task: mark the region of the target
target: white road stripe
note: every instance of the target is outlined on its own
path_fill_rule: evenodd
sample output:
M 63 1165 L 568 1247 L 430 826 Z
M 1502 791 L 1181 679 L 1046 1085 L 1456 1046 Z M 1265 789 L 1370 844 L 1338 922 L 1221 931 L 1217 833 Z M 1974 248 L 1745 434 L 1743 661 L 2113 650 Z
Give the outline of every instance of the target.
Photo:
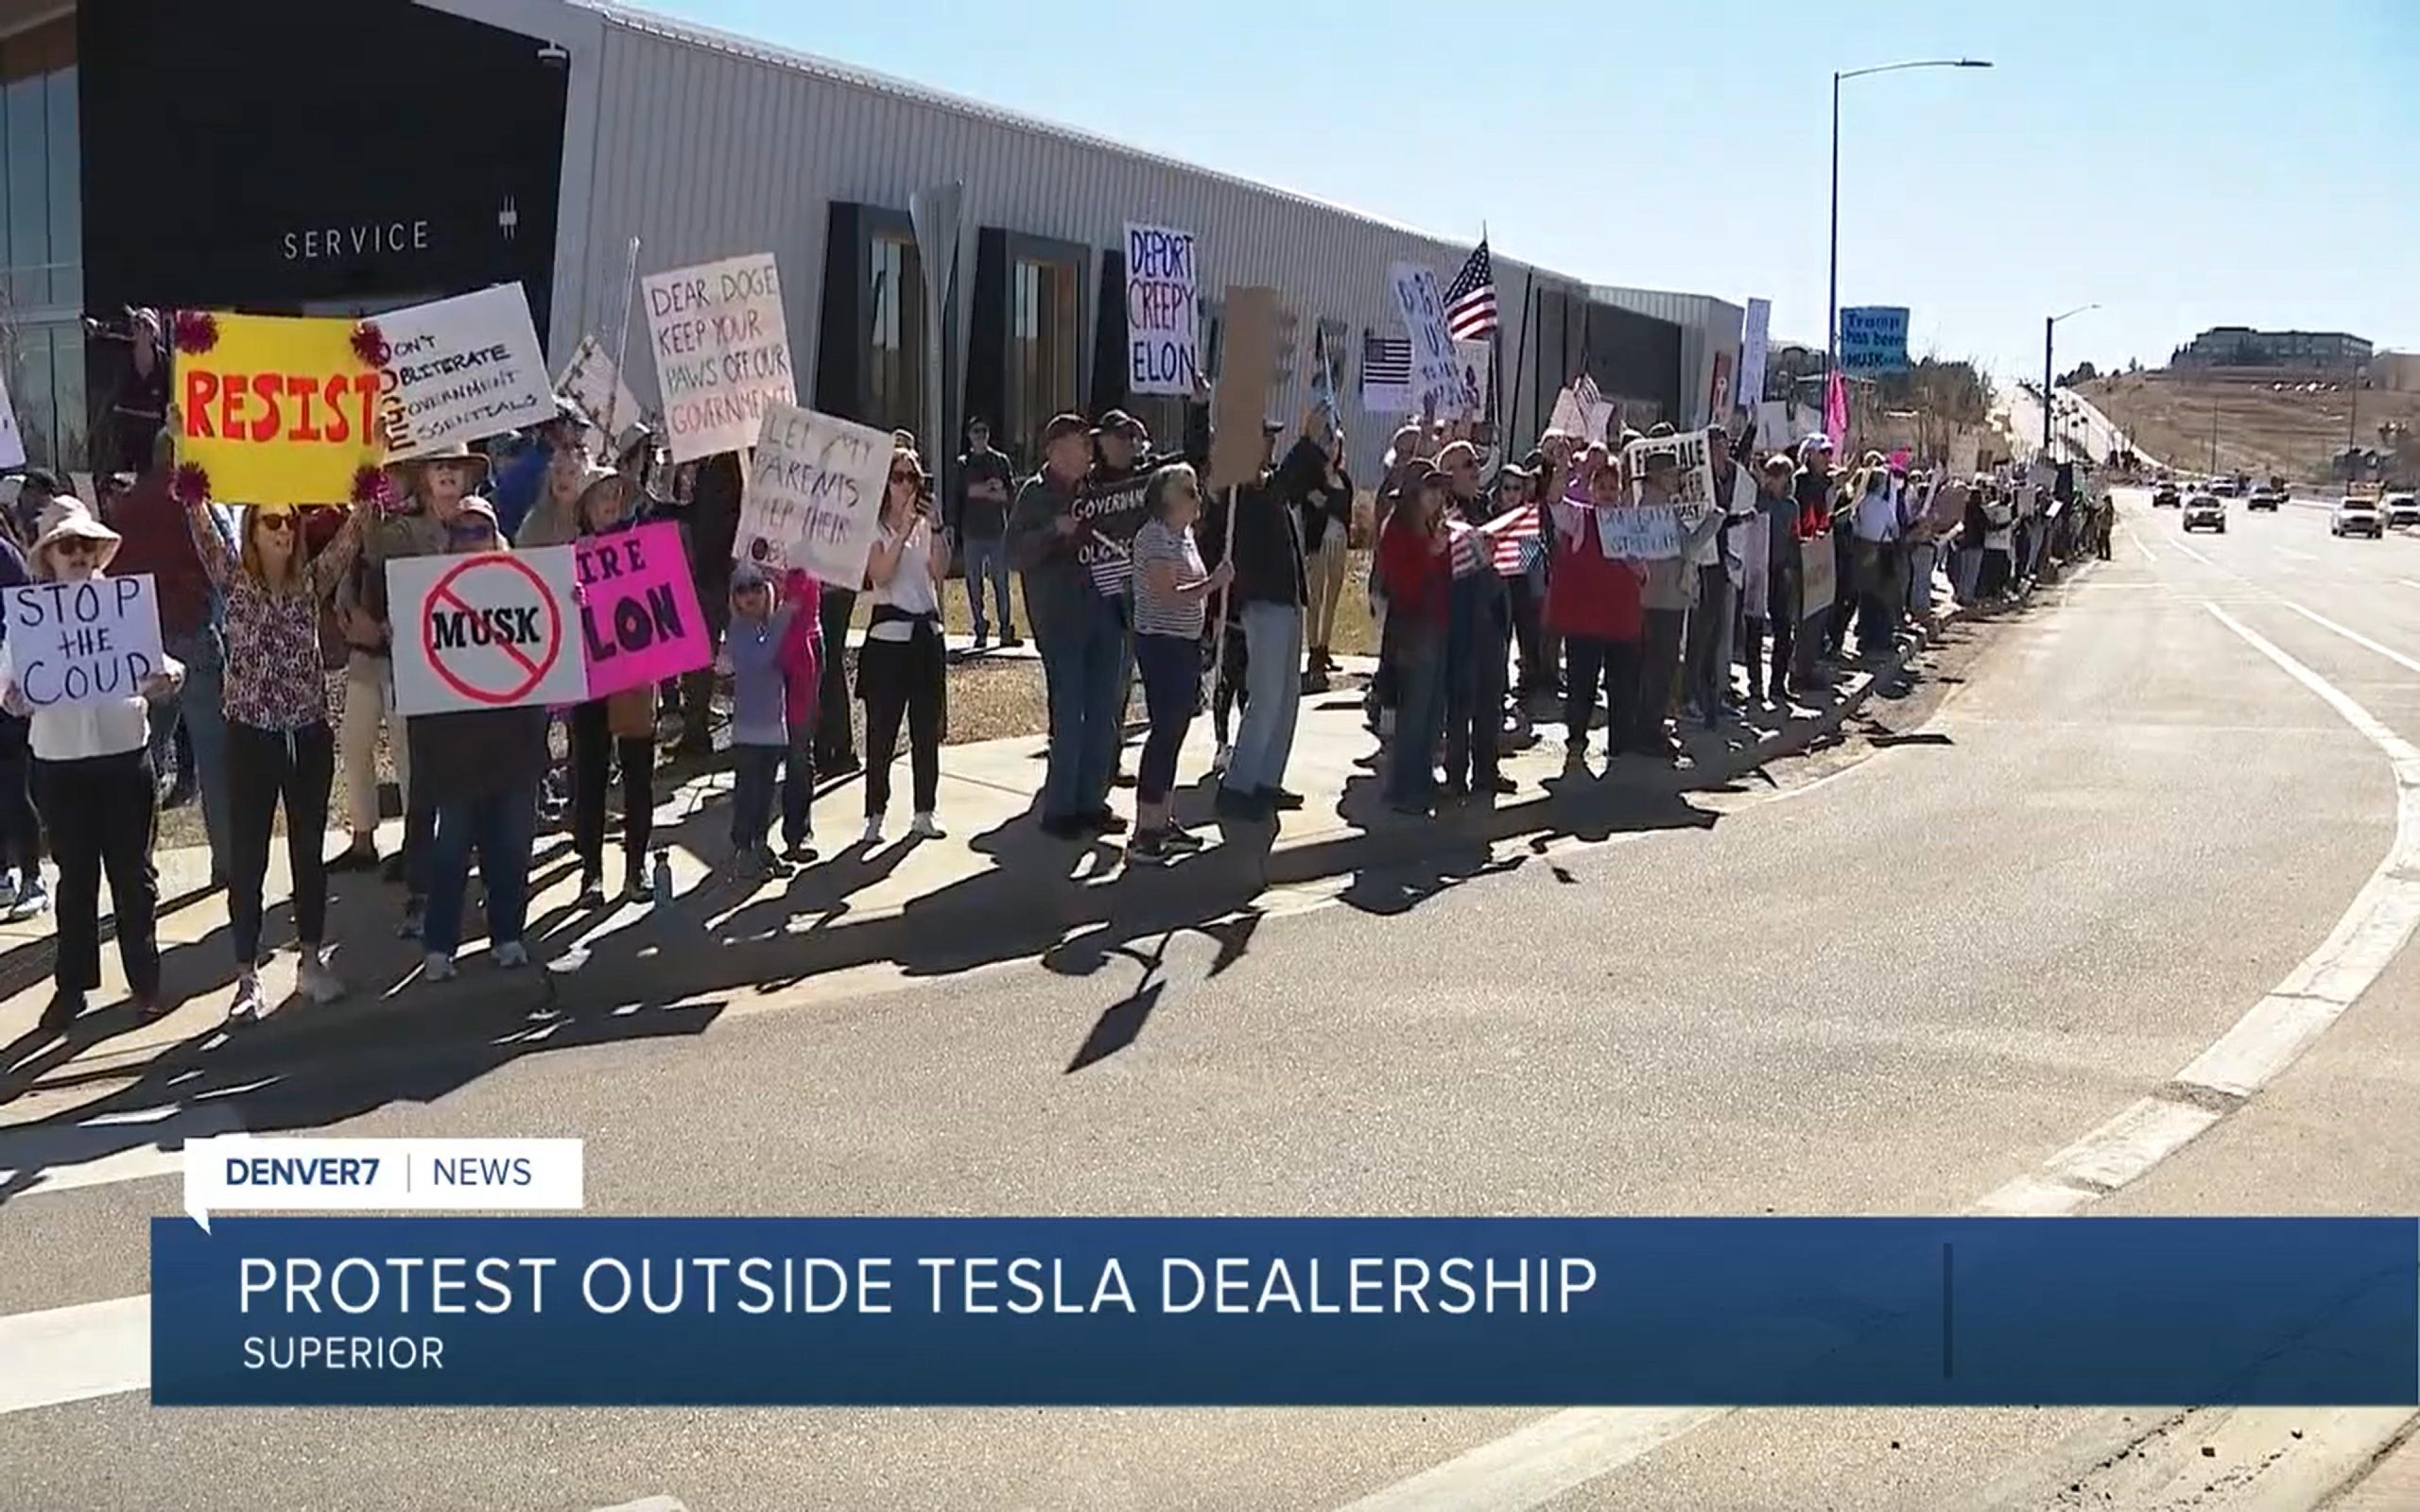
M 2420 662 L 2287 599 L 2285 606 L 2307 619 L 2413 672 L 2420 672 Z
M 150 1379 L 150 1301 L 148 1294 L 26 1314 L 0 1315 L 0 1414 L 147 1389 Z
M 2325 942 L 2174 1079 L 2176 1094 L 2143 1097 L 2045 1163 L 1986 1195 L 1968 1211 L 1990 1215 L 2066 1216 L 2078 1212 L 2139 1177 L 2222 1120 L 2226 1114 L 2187 1098 L 2198 1091 L 2223 1100 L 2249 1098 L 2285 1071 L 2372 985 L 2420 923 L 2420 754 L 2357 702 L 2215 605 L 2207 610 L 2325 703 L 2385 753 L 2394 766 L 2396 793 L 2396 836 L 2387 855 Z M 1344 1512 L 1445 1512 L 1466 1508 L 1521 1512 L 1603 1477 L 1735 1409 L 1573 1409 L 1541 1420 L 1351 1504 Z

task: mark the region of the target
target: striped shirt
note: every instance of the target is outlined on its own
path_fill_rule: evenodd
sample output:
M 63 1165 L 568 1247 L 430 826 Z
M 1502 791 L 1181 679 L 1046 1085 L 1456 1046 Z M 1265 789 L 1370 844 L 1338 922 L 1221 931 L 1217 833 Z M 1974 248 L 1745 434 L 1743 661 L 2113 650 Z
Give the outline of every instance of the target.
M 1204 576 L 1204 568 L 1191 526 L 1172 531 L 1162 520 L 1148 520 L 1133 537 L 1134 630 L 1138 633 L 1199 639 L 1207 622 L 1204 596 L 1163 593 L 1152 585 L 1150 574 L 1153 562 L 1172 562 L 1178 582 L 1193 581 Z

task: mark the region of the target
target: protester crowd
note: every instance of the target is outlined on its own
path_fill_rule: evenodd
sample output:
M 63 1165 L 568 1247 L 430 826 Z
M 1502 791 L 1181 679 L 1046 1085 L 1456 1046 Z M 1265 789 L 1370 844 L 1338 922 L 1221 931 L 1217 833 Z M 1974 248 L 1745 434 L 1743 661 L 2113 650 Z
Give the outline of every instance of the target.
M 2107 549 L 2111 516 L 2073 473 L 1950 475 L 1870 453 L 1847 459 L 1823 436 L 1782 446 L 1708 429 L 1711 497 L 1682 506 L 1682 471 L 1667 426 L 1595 438 L 1550 430 L 1512 456 L 1479 424 L 1410 423 L 1394 434 L 1374 490 L 1370 578 L 1347 581 L 1357 497 L 1331 408 L 1266 430 L 1256 477 L 1210 489 L 1207 406 L 1191 406 L 1183 448 L 1163 452 L 1131 415 L 1055 416 L 1034 439 L 1039 466 L 1023 476 L 978 420 L 941 483 L 906 433 L 897 436 L 864 578 L 843 586 L 733 559 L 742 484 L 734 455 L 674 468 L 644 426 L 606 445 L 593 419 L 568 399 L 542 424 L 479 451 L 456 447 L 391 465 L 373 496 L 328 508 L 244 507 L 178 495 L 172 407 L 115 443 L 149 464 L 85 502 L 46 472 L 27 472 L 0 545 L 0 586 L 147 572 L 155 579 L 166 666 L 121 701 L 28 709 L 0 646 L 0 909 L 20 919 L 48 908 L 42 859 L 57 872 L 58 967 L 45 1026 L 67 1025 L 99 984 L 99 885 L 107 879 L 124 971 L 138 1007 L 162 1011 L 154 844 L 167 752 L 199 796 L 214 876 L 229 892 L 236 1019 L 260 1012 L 265 885 L 278 815 L 284 813 L 302 995 L 325 1003 L 347 991 L 328 958 L 327 872 L 383 870 L 429 981 L 453 976 L 475 854 L 493 966 L 527 968 L 531 855 L 541 825 L 565 819 L 585 909 L 663 897 L 669 877 L 648 868 L 661 729 L 683 755 L 729 762 L 733 867 L 752 880 L 816 861 L 815 784 L 859 769 L 849 702 L 864 703 L 863 845 L 891 833 L 895 765 L 907 740 L 908 837 L 937 838 L 947 690 L 942 601 L 961 564 L 977 648 L 1034 637 L 1048 697 L 1040 829 L 1070 843 L 1126 833 L 1111 803 L 1136 683 L 1147 713 L 1127 861 L 1167 866 L 1202 848 L 1173 801 L 1192 721 L 1214 716 L 1217 818 L 1255 825 L 1305 801 L 1286 784 L 1303 695 L 1330 685 L 1338 604 L 1366 591 L 1381 630 L 1366 700 L 1387 807 L 1409 817 L 1512 792 L 1499 757 L 1532 708 L 1561 709 L 1566 781 L 1586 777 L 1600 709 L 1606 760 L 1682 761 L 1686 732 L 1780 709 L 1849 650 L 1878 659 L 1933 618 L 1936 573 L 1969 605 L 2019 594 L 2049 560 Z M 711 668 L 579 704 L 397 713 L 386 567 L 406 558 L 559 546 L 666 519 L 680 524 L 716 647 Z M 1673 510 L 1676 550 L 1624 557 L 1616 510 Z M 401 851 L 379 854 L 381 750 L 403 799 Z M 852 685 L 843 648 L 861 596 L 870 610 Z M 728 740 L 717 754 L 711 713 L 717 683 L 729 686 Z M 332 788 L 349 838 L 325 855 Z

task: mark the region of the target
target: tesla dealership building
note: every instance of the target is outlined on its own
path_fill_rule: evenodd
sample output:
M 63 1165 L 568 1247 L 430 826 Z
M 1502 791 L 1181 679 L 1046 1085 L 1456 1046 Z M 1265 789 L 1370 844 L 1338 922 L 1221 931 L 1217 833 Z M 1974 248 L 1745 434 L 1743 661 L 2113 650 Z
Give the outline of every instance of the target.
M 596 0 L 0 0 L 0 128 L 10 387 L 36 462 L 75 468 L 125 366 L 125 344 L 107 330 L 130 305 L 351 316 L 516 281 L 558 365 L 592 331 L 614 345 L 633 237 L 641 274 L 761 250 L 776 255 L 804 402 L 875 425 L 957 431 L 964 416 L 987 416 L 1006 442 L 1028 442 L 1053 412 L 1124 404 L 1162 436 L 1177 433 L 1173 402 L 1126 392 L 1123 225 L 1132 219 L 1196 232 L 1205 363 L 1215 369 L 1223 287 L 1265 284 L 1285 291 L 1305 347 L 1315 333 L 1340 362 L 1356 462 L 1370 467 L 1397 417 L 1362 415 L 1354 400 L 1364 336 L 1400 335 L 1386 279 L 1391 263 L 1423 262 L 1449 281 L 1471 249 L 1419 231 L 842 65 Z M 1534 432 L 1560 385 L 1585 369 L 1633 423 L 1704 419 L 1704 352 L 1738 334 L 1685 331 L 1689 311 L 1736 305 L 1623 298 L 1497 253 L 1501 409 L 1515 433 Z M 910 203 L 955 183 L 956 225 L 919 236 Z M 656 393 L 641 311 L 629 344 L 630 385 L 645 401 Z M 939 268 L 939 300 L 927 302 L 927 262 Z

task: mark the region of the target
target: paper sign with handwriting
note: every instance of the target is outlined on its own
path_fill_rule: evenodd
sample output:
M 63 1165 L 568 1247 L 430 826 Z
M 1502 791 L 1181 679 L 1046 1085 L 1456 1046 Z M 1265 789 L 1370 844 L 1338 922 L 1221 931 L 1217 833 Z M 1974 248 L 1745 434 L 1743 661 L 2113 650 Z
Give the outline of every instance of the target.
M 671 453 L 677 462 L 755 446 L 764 412 L 770 404 L 795 405 L 797 397 L 778 272 L 773 255 L 766 252 L 649 276 L 642 281 Z
M 120 701 L 138 696 L 144 680 L 165 666 L 155 585 L 150 574 L 74 582 L 45 581 L 9 589 L 6 645 L 0 648 L 7 668 L 5 679 L 34 709 Z
M 765 404 L 735 544 L 735 558 L 769 567 L 803 568 L 826 584 L 853 591 L 862 586 L 870 552 L 878 533 L 879 513 L 893 450 L 890 434 L 775 400 Z
M 553 412 L 553 393 L 525 293 L 516 283 L 391 312 L 374 320 L 388 350 L 380 405 L 381 431 L 389 460 L 400 460 L 503 434 L 539 422 Z

